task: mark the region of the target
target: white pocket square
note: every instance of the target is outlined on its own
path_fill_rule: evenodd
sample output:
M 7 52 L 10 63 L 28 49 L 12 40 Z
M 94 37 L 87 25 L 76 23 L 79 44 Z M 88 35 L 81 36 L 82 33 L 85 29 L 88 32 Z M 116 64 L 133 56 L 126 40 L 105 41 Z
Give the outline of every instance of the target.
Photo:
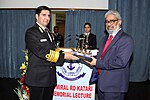
M 40 42 L 44 42 L 48 40 L 46 39 L 40 39 Z

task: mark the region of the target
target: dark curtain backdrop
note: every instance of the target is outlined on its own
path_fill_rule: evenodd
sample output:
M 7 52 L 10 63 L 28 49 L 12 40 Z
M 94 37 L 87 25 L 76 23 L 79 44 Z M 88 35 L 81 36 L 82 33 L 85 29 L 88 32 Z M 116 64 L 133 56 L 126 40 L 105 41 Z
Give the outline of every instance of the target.
M 34 16 L 34 11 L 30 10 L 0 10 L 0 47 L 0 77 L 3 77 L 16 78 L 20 77 L 20 72 L 19 68 L 24 61 L 25 61 L 24 56 L 23 49 L 24 51 L 25 47 L 24 37 L 26 29 L 34 24 L 35 21 Z
M 138 82 L 145 81 L 148 79 L 148 75 L 150 64 L 150 28 L 150 0 L 109 0 L 109 9 L 115 9 L 119 11 L 121 13 L 123 21 L 123 27 L 124 31 L 131 35 L 133 35 L 132 36 L 134 40 L 134 49 L 133 60 L 131 64 L 130 71 L 130 81 L 133 82 Z
M 84 31 L 84 23 L 87 22 L 91 23 L 92 27 L 91 28 L 91 32 L 96 35 L 97 39 L 97 47 L 99 47 L 99 39 L 104 35 L 105 27 L 104 29 L 104 24 L 105 18 L 104 20 L 104 15 L 106 11 L 100 11 L 84 10 L 78 10 L 74 11 L 67 11 L 66 14 L 66 20 L 65 33 L 65 37 L 64 46 L 67 47 L 76 47 L 77 43 L 78 36 L 82 34 Z

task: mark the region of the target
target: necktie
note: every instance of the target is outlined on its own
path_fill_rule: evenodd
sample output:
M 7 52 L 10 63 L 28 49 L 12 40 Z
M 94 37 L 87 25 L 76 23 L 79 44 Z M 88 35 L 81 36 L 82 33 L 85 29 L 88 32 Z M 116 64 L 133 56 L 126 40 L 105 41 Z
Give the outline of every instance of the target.
M 113 38 L 113 36 L 111 34 L 110 36 L 107 40 L 103 50 L 102 54 L 100 58 L 101 60 L 103 58 L 111 42 Z M 98 69 L 98 73 L 100 74 L 100 69 Z
M 103 50 L 102 54 L 100 58 L 101 60 L 103 58 L 111 42 L 113 37 L 111 34 L 110 36 L 107 40 Z
M 51 42 L 52 42 L 52 38 L 50 34 L 49 29 L 45 28 L 45 32 L 46 32 Z

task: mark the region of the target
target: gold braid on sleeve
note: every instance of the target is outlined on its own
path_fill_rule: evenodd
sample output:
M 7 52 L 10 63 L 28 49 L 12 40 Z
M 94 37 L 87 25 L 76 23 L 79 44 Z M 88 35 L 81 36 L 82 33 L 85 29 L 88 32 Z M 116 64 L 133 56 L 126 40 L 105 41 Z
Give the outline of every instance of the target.
M 57 48 L 54 50 L 60 52 L 60 50 L 61 49 Z
M 58 59 L 60 54 L 58 51 L 50 50 L 49 54 L 47 54 L 44 56 L 48 59 L 46 60 L 52 62 L 57 62 Z

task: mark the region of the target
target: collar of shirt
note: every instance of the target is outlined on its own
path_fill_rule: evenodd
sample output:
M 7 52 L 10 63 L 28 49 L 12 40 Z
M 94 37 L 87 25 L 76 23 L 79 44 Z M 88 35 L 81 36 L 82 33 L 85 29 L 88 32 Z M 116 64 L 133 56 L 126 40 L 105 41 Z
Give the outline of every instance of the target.
M 90 33 L 91 32 L 87 33 L 83 33 L 86 35 L 89 35 Z
M 118 30 L 117 30 L 112 34 L 109 34 L 109 38 L 110 36 L 111 35 L 113 36 L 113 39 L 116 35 L 121 29 L 120 27 Z
M 54 35 L 59 35 L 59 33 L 54 33 Z
M 45 27 L 44 27 L 37 22 L 36 23 L 44 30 L 47 28 Z

